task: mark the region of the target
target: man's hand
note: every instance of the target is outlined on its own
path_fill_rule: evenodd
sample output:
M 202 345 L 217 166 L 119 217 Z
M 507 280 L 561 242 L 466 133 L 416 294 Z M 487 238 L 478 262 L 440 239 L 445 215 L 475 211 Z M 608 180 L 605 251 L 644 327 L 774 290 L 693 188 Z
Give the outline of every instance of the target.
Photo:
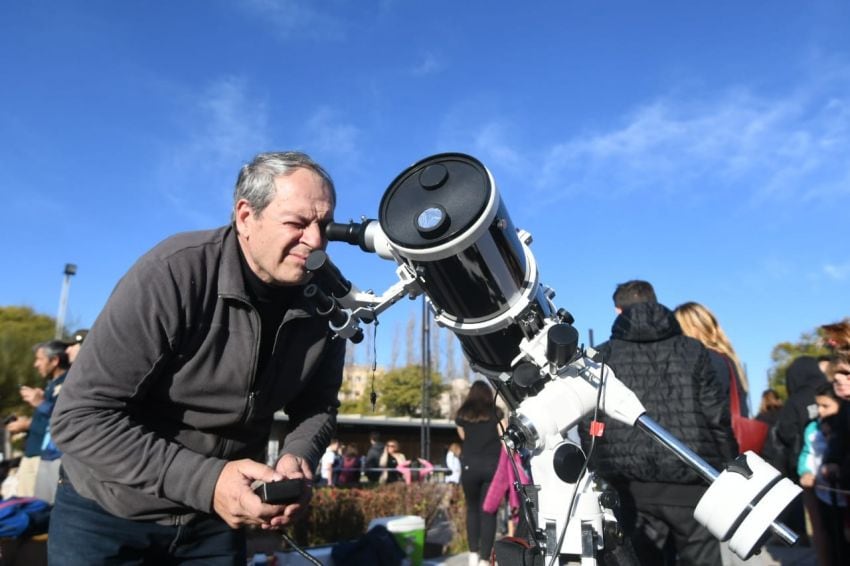
M 281 477 L 292 479 L 302 479 L 305 483 L 304 490 L 301 499 L 296 503 L 280 507 L 283 511 L 270 519 L 269 527 L 282 527 L 294 523 L 306 512 L 312 495 L 312 471 L 309 464 L 305 459 L 289 454 L 284 454 L 277 463 L 275 470 Z
M 23 400 L 24 401 L 34 407 L 38 407 L 44 400 L 44 390 L 41 388 L 35 388 L 27 386 L 21 386 L 20 390 L 20 394 Z
M 799 479 L 800 485 L 805 488 L 810 488 L 814 487 L 815 483 L 815 476 L 811 473 L 804 473 Z
M 265 504 L 260 499 L 252 490 L 252 484 L 257 481 L 270 482 L 279 480 L 285 477 L 270 467 L 249 459 L 227 462 L 220 475 L 215 486 L 213 506 L 214 511 L 232 528 L 236 528 L 246 525 L 258 525 L 264 528 L 270 528 L 269 520 L 285 514 L 286 506 Z

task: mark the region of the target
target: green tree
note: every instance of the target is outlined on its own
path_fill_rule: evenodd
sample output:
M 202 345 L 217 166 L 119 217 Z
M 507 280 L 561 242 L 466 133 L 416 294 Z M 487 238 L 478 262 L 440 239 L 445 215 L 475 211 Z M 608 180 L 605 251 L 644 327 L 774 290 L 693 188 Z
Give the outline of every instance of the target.
M 815 357 L 829 353 L 822 343 L 819 330 L 817 329 L 808 332 L 804 332 L 796 342 L 782 342 L 774 347 L 771 354 L 773 364 L 768 373 L 768 381 L 769 387 L 777 391 L 782 398 L 787 398 L 786 373 L 788 367 L 794 359 L 800 356 L 810 356 Z
M 42 380 L 33 367 L 33 356 L 32 345 L 52 339 L 56 320 L 50 316 L 38 314 L 28 307 L 8 306 L 0 308 L 0 417 L 15 413 L 31 413 L 31 408 L 22 402 L 18 390 L 21 385 L 42 386 Z
M 376 385 L 378 396 L 378 403 L 383 413 L 389 416 L 409 416 L 418 417 L 422 416 L 422 394 L 423 372 L 421 366 L 415 365 L 408 366 L 390 371 L 379 379 Z M 430 416 L 436 418 L 441 416 L 438 403 L 438 398 L 446 389 L 442 382 L 442 376 L 437 371 L 431 371 L 430 382 Z

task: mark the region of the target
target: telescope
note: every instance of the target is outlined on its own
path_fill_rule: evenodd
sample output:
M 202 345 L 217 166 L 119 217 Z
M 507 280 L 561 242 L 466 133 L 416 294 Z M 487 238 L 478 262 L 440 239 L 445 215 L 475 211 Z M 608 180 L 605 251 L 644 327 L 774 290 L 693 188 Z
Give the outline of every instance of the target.
M 315 251 L 308 260 L 308 270 L 314 273 L 312 296 L 320 296 L 322 312 L 328 313 L 330 328 L 344 339 L 362 337 L 361 325 L 376 321 L 381 313 L 403 297 L 425 295 L 437 323 L 455 333 L 471 368 L 487 377 L 509 408 L 509 425 L 502 438 L 508 450 L 530 450 L 533 486 L 519 486 L 526 545 L 502 540 L 495 546 L 499 563 L 546 564 L 572 560 L 591 565 L 607 554 L 616 556 L 624 540 L 615 518 L 616 499 L 588 467 L 588 455 L 570 433 L 582 419 L 597 412 L 645 432 L 649 440 L 662 444 L 710 484 L 695 510 L 695 518 L 743 560 L 759 550 L 771 532 L 790 545 L 798 536 L 775 519 L 802 490 L 753 452 L 746 452 L 719 471 L 659 425 L 645 410 L 639 399 L 590 348 L 581 348 L 571 313 L 554 305 L 554 290 L 541 283 L 529 233 L 515 228 L 491 172 L 475 157 L 459 153 L 443 153 L 424 158 L 401 172 L 390 184 L 380 201 L 378 218 L 327 226 L 328 240 L 346 242 L 395 262 L 398 281 L 380 295 L 361 291 L 343 276 L 324 251 Z

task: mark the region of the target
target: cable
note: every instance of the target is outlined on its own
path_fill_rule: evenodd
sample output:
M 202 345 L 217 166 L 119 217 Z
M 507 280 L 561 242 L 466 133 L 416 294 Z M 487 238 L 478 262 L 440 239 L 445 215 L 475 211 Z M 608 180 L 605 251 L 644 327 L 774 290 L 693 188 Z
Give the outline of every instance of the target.
M 322 562 L 317 559 L 305 551 L 296 544 L 293 539 L 288 536 L 285 531 L 281 531 L 281 535 L 284 540 L 299 554 L 305 558 L 311 563 L 315 565 L 322 566 Z
M 554 552 L 548 566 L 554 566 L 555 562 L 559 559 L 560 551 L 564 541 L 570 518 L 578 498 L 580 484 L 584 478 L 594 451 L 597 435 L 591 435 L 591 441 L 587 456 L 578 475 L 575 485 L 575 489 L 564 521 L 564 525 L 561 532 Z M 600 352 L 600 379 L 593 416 L 593 421 L 601 423 L 603 421 L 598 420 L 602 394 L 605 384 L 605 365 Z
M 376 367 L 377 362 L 376 361 L 377 357 L 376 353 L 377 333 L 377 329 L 379 322 L 376 317 L 373 322 L 372 337 L 372 349 L 371 372 L 371 384 L 370 401 L 373 413 L 375 412 L 376 408 L 377 394 L 374 386 Z

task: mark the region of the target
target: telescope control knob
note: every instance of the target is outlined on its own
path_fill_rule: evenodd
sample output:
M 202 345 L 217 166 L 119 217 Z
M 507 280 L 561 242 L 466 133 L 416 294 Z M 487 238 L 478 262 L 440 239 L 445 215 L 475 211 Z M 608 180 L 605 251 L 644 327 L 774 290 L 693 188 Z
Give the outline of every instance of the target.
M 536 365 L 530 362 L 520 362 L 513 370 L 511 375 L 513 384 L 524 390 L 531 388 L 541 379 L 540 370 Z

